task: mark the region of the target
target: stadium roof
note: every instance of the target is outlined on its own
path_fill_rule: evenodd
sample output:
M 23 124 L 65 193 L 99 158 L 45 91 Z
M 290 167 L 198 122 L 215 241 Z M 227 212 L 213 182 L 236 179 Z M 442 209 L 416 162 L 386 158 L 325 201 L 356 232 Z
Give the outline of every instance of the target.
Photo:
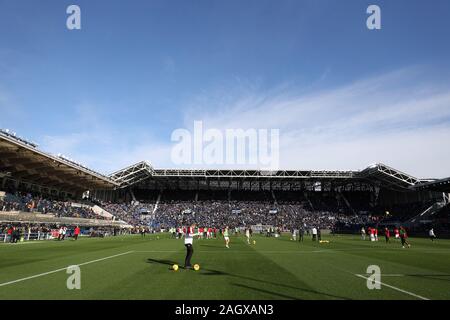
M 120 184 L 120 188 L 125 188 L 129 186 L 136 185 L 144 181 L 156 181 L 162 184 L 176 184 L 183 181 L 196 181 L 200 182 L 209 181 L 254 181 L 265 182 L 263 181 L 292 183 L 306 181 L 311 183 L 320 182 L 346 183 L 355 182 L 368 182 L 375 185 L 395 190 L 407 191 L 422 181 L 419 179 L 383 164 L 375 164 L 361 171 L 299 170 L 280 170 L 276 171 L 248 170 L 174 169 L 157 169 L 145 162 L 140 162 L 136 164 L 115 172 L 108 177 Z
M 52 155 L 39 150 L 36 144 L 15 136 L 6 130 L 0 130 L 0 176 L 8 175 L 15 179 L 66 191 L 80 192 L 90 190 L 120 189 L 132 186 L 156 183 L 160 185 L 174 187 L 184 185 L 208 186 L 213 185 L 225 188 L 233 183 L 253 183 L 268 185 L 276 184 L 300 187 L 320 183 L 327 183 L 337 185 L 344 185 L 350 183 L 365 183 L 394 190 L 407 191 L 429 189 L 434 191 L 449 190 L 450 178 L 436 181 L 422 180 L 383 164 L 374 164 L 361 171 L 317 170 L 280 170 L 276 171 L 223 169 L 158 169 L 144 161 L 140 162 L 117 171 L 108 176 L 103 175 L 64 157 Z
M 120 184 L 106 176 L 89 169 L 66 158 L 60 156 L 56 156 L 40 151 L 34 143 L 30 143 L 23 139 L 17 137 L 4 130 L 0 130 L 0 172 L 15 179 L 47 187 L 73 192 L 82 192 L 87 190 L 102 189 L 112 189 Z
M 137 183 L 141 181 L 146 179 L 154 174 L 153 168 L 147 163 L 143 161 L 130 166 L 123 169 L 115 172 L 109 175 L 109 178 L 119 184 L 123 188 Z
M 382 185 L 386 185 L 393 189 L 397 189 L 401 190 L 408 189 L 420 183 L 421 180 L 405 173 L 383 164 L 375 164 L 370 166 L 357 174 L 358 178 L 364 178 L 369 180 L 373 182 L 376 181 Z
M 434 191 L 445 192 L 450 193 L 450 177 L 447 178 L 424 182 L 419 184 L 415 186 L 415 189 L 420 190 L 429 190 Z

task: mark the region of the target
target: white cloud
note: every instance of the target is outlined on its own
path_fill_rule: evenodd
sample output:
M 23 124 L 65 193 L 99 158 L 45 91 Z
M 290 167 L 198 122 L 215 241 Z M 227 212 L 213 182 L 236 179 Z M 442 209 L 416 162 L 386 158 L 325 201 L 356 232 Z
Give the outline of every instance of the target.
M 416 69 L 406 69 L 359 81 L 343 87 L 295 96 L 292 89 L 274 94 L 268 94 L 251 92 L 239 97 L 224 110 L 200 116 L 194 112 L 186 120 L 186 126 L 195 120 L 203 120 L 205 126 L 212 128 L 271 128 L 280 129 L 280 164 L 282 168 L 301 169 L 352 169 L 363 168 L 373 162 L 382 162 L 419 177 L 437 177 L 450 176 L 450 167 L 444 164 L 450 162 L 450 153 L 444 146 L 450 137 L 450 89 L 440 84 L 427 81 L 420 81 L 420 72 Z M 215 97 L 211 97 L 209 103 L 214 106 Z
M 425 78 L 415 67 L 361 80 L 342 87 L 298 93 L 297 89 L 289 86 L 282 86 L 269 92 L 262 92 L 255 87 L 247 84 L 239 88 L 221 89 L 214 94 L 203 93 L 200 97 L 179 108 L 185 111 L 185 126 L 191 130 L 194 120 L 203 120 L 205 127 L 221 129 L 255 128 L 280 129 L 280 167 L 288 169 L 362 169 L 373 162 L 382 162 L 418 177 L 439 177 L 450 176 L 450 151 L 447 146 L 450 138 L 450 89 L 443 84 Z M 172 144 L 169 136 L 156 136 L 141 128 L 121 128 L 120 123 L 110 123 L 94 112 L 95 106 L 86 104 L 79 107 L 79 115 L 74 132 L 66 135 L 46 137 L 44 147 L 53 152 L 65 152 L 70 156 L 93 167 L 109 173 L 138 161 L 148 160 L 157 167 L 175 167 L 170 159 Z
M 92 103 L 85 102 L 75 107 L 76 115 L 71 121 L 67 121 L 68 133 L 57 135 L 48 135 L 44 136 L 39 147 L 48 152 L 55 154 L 61 154 L 98 171 L 105 174 L 108 174 L 134 163 L 145 160 L 152 163 L 168 163 L 170 159 L 170 145 L 160 143 L 158 138 L 150 135 L 149 133 L 129 125 L 123 126 L 119 123 L 113 123 L 101 113 L 101 107 Z

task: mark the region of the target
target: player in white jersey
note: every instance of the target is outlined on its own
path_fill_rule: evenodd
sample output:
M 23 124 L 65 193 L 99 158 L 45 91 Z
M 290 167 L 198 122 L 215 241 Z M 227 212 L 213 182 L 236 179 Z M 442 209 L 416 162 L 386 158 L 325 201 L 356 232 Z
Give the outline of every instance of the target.
M 185 260 L 185 269 L 192 269 L 191 263 L 191 259 L 194 251 L 193 250 L 193 237 L 197 235 L 198 235 L 198 233 L 194 233 L 195 224 L 193 224 L 189 227 L 185 228 L 184 232 L 185 236 L 184 243 L 187 250 L 187 252 Z
M 292 231 L 292 237 L 293 241 L 296 241 L 297 237 L 298 230 L 294 229 Z
M 317 235 L 317 230 L 314 226 L 312 229 L 312 240 L 315 241 L 316 241 Z
M 247 243 L 250 244 L 250 228 L 247 228 L 245 232 L 245 235 L 247 239 Z
M 62 236 L 62 240 L 64 240 L 66 236 L 67 231 L 67 227 L 65 226 L 63 227 Z
M 429 231 L 429 236 L 431 241 L 434 241 L 436 237 L 435 232 L 434 234 L 434 230 L 432 227 Z
M 226 227 L 225 228 L 223 232 L 224 240 L 225 240 L 225 244 L 226 248 L 229 248 L 229 244 L 230 240 L 229 235 L 229 230 L 228 226 Z

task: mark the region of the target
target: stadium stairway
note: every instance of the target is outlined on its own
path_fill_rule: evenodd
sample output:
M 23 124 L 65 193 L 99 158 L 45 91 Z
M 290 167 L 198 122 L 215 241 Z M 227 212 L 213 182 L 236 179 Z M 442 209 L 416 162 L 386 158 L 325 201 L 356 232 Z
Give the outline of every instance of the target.
M 354 214 L 355 214 L 355 211 L 348 200 L 344 195 L 342 192 L 338 192 L 339 197 L 342 199 L 350 211 Z
M 156 212 L 161 199 L 162 193 L 162 191 L 160 191 L 158 195 L 157 199 L 155 203 L 155 205 L 152 212 L 152 217 L 154 220 L 155 214 Z
M 276 196 L 273 190 L 271 190 L 272 199 L 273 199 L 275 206 L 279 205 L 278 204 Z
M 414 225 L 424 221 L 433 220 L 435 214 L 441 210 L 445 205 L 445 201 L 437 201 L 425 210 L 419 214 L 413 217 L 406 221 L 406 224 Z
M 135 195 L 132 189 L 130 189 L 130 193 L 132 197 L 133 202 L 137 202 Z
M 311 208 L 312 211 L 315 211 L 314 207 L 311 201 L 308 196 L 308 193 L 306 192 L 304 192 L 304 196 L 308 203 Z

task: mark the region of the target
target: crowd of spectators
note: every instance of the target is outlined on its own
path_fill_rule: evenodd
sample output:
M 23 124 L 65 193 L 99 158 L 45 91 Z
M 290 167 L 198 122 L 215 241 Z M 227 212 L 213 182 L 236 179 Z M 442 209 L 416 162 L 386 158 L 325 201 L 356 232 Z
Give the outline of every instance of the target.
M 295 202 L 276 203 L 268 200 L 258 201 L 199 200 L 195 201 L 173 200 L 167 200 L 154 204 L 104 204 L 104 209 L 119 218 L 133 225 L 138 224 L 167 229 L 195 223 L 199 226 L 222 228 L 226 226 L 233 228 L 256 225 L 275 226 L 288 230 L 299 228 L 310 228 L 333 229 L 338 223 L 349 224 L 366 224 L 371 217 L 352 214 L 347 214 L 334 211 L 312 210 L 307 203 Z
M 195 223 L 199 226 L 222 228 L 226 226 L 234 228 L 257 225 L 272 226 L 286 230 L 319 228 L 335 231 L 358 231 L 363 226 L 375 226 L 379 224 L 392 222 L 399 223 L 423 211 L 428 203 L 416 203 L 387 207 L 370 205 L 370 193 L 366 192 L 326 193 L 314 192 L 306 194 L 295 192 L 260 193 L 250 192 L 234 192 L 227 194 L 221 193 L 210 194 L 203 192 L 186 192 L 178 194 L 174 191 L 163 193 L 159 200 L 157 194 L 152 194 L 152 199 L 148 199 L 148 203 L 130 204 L 105 204 L 105 209 L 117 217 L 133 225 L 149 225 L 153 227 L 167 229 Z M 152 214 L 143 215 L 142 211 L 147 211 Z
M 214 200 L 208 199 L 208 195 L 197 196 L 195 200 L 189 200 L 174 194 L 167 194 L 161 199 L 144 202 L 119 203 L 105 202 L 98 203 L 102 208 L 113 215 L 115 220 L 121 220 L 133 226 L 144 226 L 167 229 L 195 223 L 199 226 L 222 228 L 226 226 L 235 228 L 258 225 L 275 227 L 290 230 L 301 228 L 306 229 L 316 228 L 334 230 L 356 230 L 362 226 L 373 225 L 379 223 L 405 219 L 413 213 L 422 210 L 427 204 L 414 204 L 389 208 L 375 207 L 370 209 L 362 205 L 369 202 L 365 198 L 358 207 L 358 211 L 349 207 L 344 200 L 344 196 L 324 196 L 314 193 L 300 197 L 296 194 L 277 195 L 278 201 L 271 193 L 265 193 L 251 199 L 251 195 L 235 194 L 233 199 L 229 196 L 221 196 Z M 15 211 L 51 214 L 60 217 L 67 217 L 105 219 L 101 216 L 95 214 L 91 205 L 50 199 L 28 193 L 17 193 L 6 193 L 0 200 L 0 211 Z M 392 210 L 396 215 L 386 215 L 387 210 Z M 355 203 L 350 194 L 345 197 Z
M 14 193 L 6 193 L 0 200 L 0 211 L 16 211 L 47 214 L 52 214 L 58 217 L 69 217 L 95 219 L 104 219 L 102 216 L 96 215 L 91 206 L 72 202 L 70 201 L 63 201 L 53 200 L 39 196 L 34 196 L 29 193 L 21 193 L 18 192 Z
M 102 208 L 113 215 L 116 219 L 124 221 L 132 226 L 147 225 L 149 218 L 151 218 L 153 211 L 153 204 L 149 204 L 129 203 L 122 203 L 120 204 L 116 203 L 106 202 L 101 204 Z
M 164 228 L 169 228 L 187 224 L 193 222 L 199 225 L 221 227 L 227 225 L 231 227 L 239 227 L 259 224 L 280 227 L 291 230 L 300 226 L 336 230 L 359 230 L 361 226 L 376 225 L 384 223 L 401 223 L 422 212 L 429 206 L 430 202 L 407 203 L 393 206 L 373 205 L 373 195 L 368 191 L 315 192 L 281 191 L 272 192 L 238 191 L 227 192 L 213 191 L 195 191 L 191 190 L 182 192 L 171 190 L 159 194 L 153 193 L 147 201 L 152 204 L 141 204 L 152 210 L 151 220 L 153 226 L 160 226 Z M 136 208 L 131 205 L 122 205 L 121 218 L 133 217 L 133 222 L 138 222 L 142 216 Z M 145 191 L 138 194 L 145 195 Z
M 167 229 L 188 224 L 192 222 L 201 225 L 221 228 L 226 225 L 230 227 L 239 227 L 259 224 L 269 226 L 283 227 L 285 229 L 297 228 L 301 226 L 315 226 L 322 229 L 341 230 L 359 230 L 361 226 L 376 225 L 383 222 L 402 222 L 423 211 L 429 203 L 422 202 L 393 206 L 375 206 L 373 194 L 369 191 L 315 192 L 306 191 L 302 192 L 287 190 L 280 191 L 220 190 L 178 190 L 174 189 L 161 191 L 154 190 L 136 189 L 133 197 L 139 199 L 141 203 L 106 204 L 102 205 L 106 210 L 117 217 L 133 225 L 143 225 Z M 142 210 L 151 213 L 143 215 Z

